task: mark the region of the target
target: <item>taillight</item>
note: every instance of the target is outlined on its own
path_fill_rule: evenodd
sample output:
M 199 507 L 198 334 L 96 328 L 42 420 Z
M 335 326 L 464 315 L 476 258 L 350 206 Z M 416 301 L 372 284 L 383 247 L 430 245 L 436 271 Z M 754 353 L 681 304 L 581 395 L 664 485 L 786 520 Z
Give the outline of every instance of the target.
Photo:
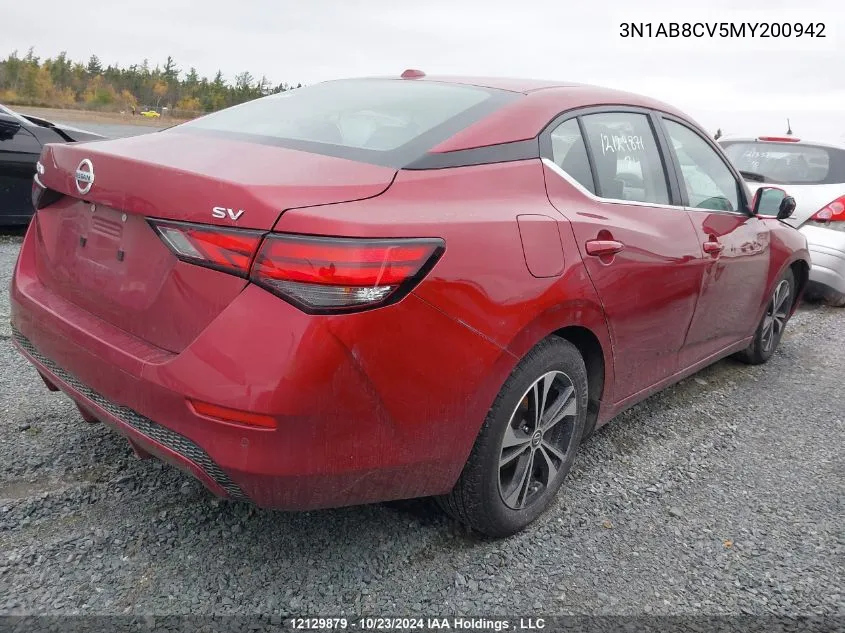
M 845 194 L 825 206 L 814 214 L 810 219 L 810 221 L 826 224 L 833 222 L 845 222 Z
M 31 192 L 31 200 L 33 209 L 38 210 L 48 206 L 54 203 L 63 197 L 63 194 L 44 186 L 41 182 L 37 173 L 33 178 Z M 44 169 L 38 164 L 40 168 L 39 173 Z
M 222 228 L 211 226 L 150 219 L 150 224 L 174 254 L 181 260 L 244 277 L 248 276 L 250 267 L 264 232 L 258 231 Z
M 246 230 L 153 219 L 148 219 L 150 224 L 168 247 L 180 260 L 249 278 L 253 282 L 309 313 L 318 314 L 353 312 L 394 303 L 406 295 L 431 269 L 445 250 L 444 240 L 433 238 L 380 239 L 339 238 L 288 234 L 268 234 L 262 231 Z
M 439 239 L 365 239 L 320 237 L 285 234 L 273 234 L 266 237 L 256 257 L 250 277 L 252 281 L 309 313 L 327 313 L 350 312 L 394 303 L 407 294 L 434 265 L 444 251 L 444 242 Z

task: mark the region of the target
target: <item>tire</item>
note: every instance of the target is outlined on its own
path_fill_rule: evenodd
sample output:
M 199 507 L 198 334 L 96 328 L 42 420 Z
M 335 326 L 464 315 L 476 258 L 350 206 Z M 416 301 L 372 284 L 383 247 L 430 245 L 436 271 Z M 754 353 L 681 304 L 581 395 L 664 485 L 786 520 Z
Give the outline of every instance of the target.
M 765 363 L 773 356 L 781 340 L 787 324 L 795 295 L 795 283 L 794 276 L 791 270 L 787 270 L 778 280 L 775 284 L 767 304 L 766 310 L 756 330 L 751 344 L 744 350 L 735 355 L 737 359 L 748 364 L 756 365 Z M 778 318 L 773 318 L 776 314 Z
M 584 430 L 588 398 L 587 373 L 583 359 L 574 344 L 558 337 L 551 337 L 541 342 L 523 358 L 505 382 L 486 418 L 461 475 L 451 492 L 436 499 L 441 508 L 458 521 L 488 536 L 505 537 L 519 532 L 540 516 L 550 505 L 572 465 Z M 537 402 L 542 405 L 539 427 L 536 421 Z
M 832 307 L 845 307 L 845 293 L 841 293 L 827 286 L 810 282 L 805 290 L 804 297 L 807 301 L 816 302 L 823 302 Z
M 845 307 L 845 293 L 840 293 L 834 290 L 830 290 L 824 294 L 824 301 L 829 305 L 833 307 L 841 308 Z

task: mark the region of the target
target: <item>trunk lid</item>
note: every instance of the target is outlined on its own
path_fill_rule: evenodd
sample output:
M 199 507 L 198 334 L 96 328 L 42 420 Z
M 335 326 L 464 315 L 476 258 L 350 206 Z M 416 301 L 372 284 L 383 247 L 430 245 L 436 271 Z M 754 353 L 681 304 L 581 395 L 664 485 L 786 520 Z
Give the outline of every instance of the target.
M 243 228 L 270 229 L 284 209 L 350 201 L 375 196 L 387 189 L 395 174 L 395 169 L 269 145 L 251 143 L 179 131 L 175 129 L 120 139 L 76 145 L 47 145 L 41 159 L 46 171 L 40 177 L 45 186 L 70 196 L 105 205 L 135 215 Z M 76 187 L 75 172 L 84 158 L 91 161 L 95 178 L 90 190 L 83 196 Z M 244 210 L 235 222 L 228 214 L 223 219 L 212 215 L 214 208 Z
M 131 138 L 74 145 L 47 145 L 40 159 L 45 171 L 38 177 L 44 186 L 65 196 L 37 212 L 38 246 L 36 260 L 39 279 L 52 291 L 107 322 L 155 346 L 179 353 L 243 290 L 247 280 L 226 273 L 179 261 L 147 222 L 147 217 L 247 229 L 270 230 L 285 209 L 349 201 L 378 195 L 391 184 L 395 169 L 277 147 L 220 139 L 169 130 Z M 94 178 L 87 192 L 83 180 L 78 188 L 76 171 L 84 160 L 90 161 Z

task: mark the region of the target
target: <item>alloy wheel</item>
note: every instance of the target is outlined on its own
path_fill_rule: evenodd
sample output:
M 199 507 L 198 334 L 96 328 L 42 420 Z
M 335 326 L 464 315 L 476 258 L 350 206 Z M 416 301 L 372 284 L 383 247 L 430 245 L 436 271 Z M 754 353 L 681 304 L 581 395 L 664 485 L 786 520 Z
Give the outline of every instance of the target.
M 761 338 L 762 347 L 765 352 L 769 352 L 775 343 L 780 337 L 785 327 L 788 315 L 789 307 L 789 299 L 791 294 L 789 282 L 785 279 L 780 281 L 773 294 L 764 317 Z
M 499 493 L 505 505 L 514 510 L 522 510 L 538 500 L 544 491 L 552 485 L 573 448 L 573 433 L 577 411 L 577 397 L 572 381 L 566 374 L 560 371 L 552 371 L 543 375 L 529 387 L 513 411 L 503 437 L 499 460 Z

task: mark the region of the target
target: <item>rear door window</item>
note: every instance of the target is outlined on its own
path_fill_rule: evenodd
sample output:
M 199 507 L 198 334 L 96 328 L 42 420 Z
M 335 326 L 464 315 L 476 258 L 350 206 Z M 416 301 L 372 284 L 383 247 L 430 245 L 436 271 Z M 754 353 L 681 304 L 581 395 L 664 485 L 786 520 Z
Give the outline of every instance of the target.
M 756 141 L 750 142 L 724 141 L 722 145 L 727 156 L 738 170 L 755 173 L 764 177 L 765 182 L 789 185 L 822 184 L 832 184 L 845 183 L 845 151 L 839 149 L 813 145 L 804 143 Z
M 630 112 L 609 112 L 586 115 L 581 118 L 594 164 L 597 181 L 598 195 L 604 198 L 658 204 L 670 204 L 666 173 L 648 115 Z

